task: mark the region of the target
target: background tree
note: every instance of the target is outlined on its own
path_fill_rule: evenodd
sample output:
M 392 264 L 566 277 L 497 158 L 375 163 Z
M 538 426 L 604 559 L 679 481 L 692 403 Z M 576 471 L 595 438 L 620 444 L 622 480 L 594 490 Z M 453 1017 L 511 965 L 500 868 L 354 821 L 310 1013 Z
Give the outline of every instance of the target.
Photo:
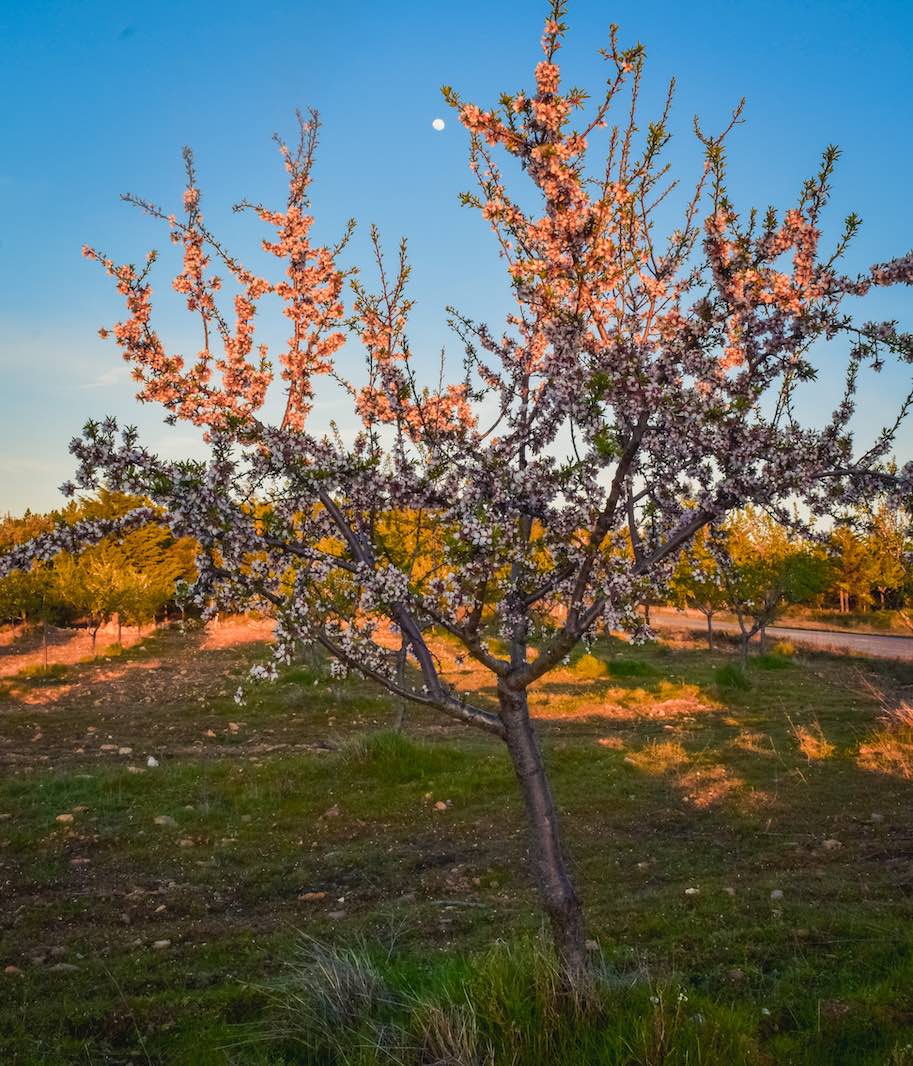
M 29 570 L 16 571 L 0 579 L 0 621 L 41 626 L 45 668 L 48 664 L 48 628 L 52 623 L 60 624 L 65 618 L 66 610 L 58 595 L 51 564 L 37 561 Z M 40 515 L 27 511 L 20 519 L 7 515 L 0 523 L 0 555 L 16 546 L 48 531 L 60 518 L 58 514 Z
M 60 597 L 54 571 L 50 564 L 38 562 L 28 571 L 12 573 L 0 581 L 0 620 L 5 619 L 11 622 L 41 626 L 44 662 L 48 666 L 48 627 L 52 624 L 60 624 L 65 618 L 65 605 Z
M 243 264 L 207 229 L 191 155 L 181 217 L 131 197 L 165 226 L 184 256 L 173 284 L 201 325 L 197 358 L 171 355 L 152 325 L 152 255 L 138 268 L 87 248 L 124 294 L 128 314 L 112 331 L 139 380 L 141 399 L 163 403 L 170 417 L 205 427 L 210 447 L 206 460 L 175 462 L 157 457 L 111 420 L 89 424 L 72 448 L 79 465 L 72 491 L 107 487 L 148 498 L 162 510 L 174 534 L 199 540 L 197 600 L 211 610 L 245 604 L 275 611 L 275 664 L 256 673 L 268 677 L 303 645 L 317 642 L 345 669 L 357 670 L 402 698 L 433 708 L 502 741 L 515 771 L 530 831 L 532 867 L 565 974 L 580 979 L 587 967 L 583 913 L 561 842 L 559 820 L 527 698 L 528 689 L 604 626 L 645 636 L 637 605 L 664 585 L 678 552 L 701 530 L 752 502 L 779 516 L 800 499 L 814 516 L 883 490 L 909 491 L 912 469 L 887 470 L 892 431 L 857 449 L 850 426 L 859 374 L 890 356 L 913 359 L 913 341 L 892 323 L 856 322 L 843 302 L 878 286 L 913 281 L 911 254 L 850 277 L 837 268 L 859 223 L 851 216 L 835 246 L 820 253 L 821 221 L 838 152 L 831 148 L 788 212 L 738 215 L 726 191 L 724 139 L 698 129 L 706 160 L 677 228 L 664 240 L 658 206 L 667 199 L 668 106 L 650 123 L 636 118 L 644 60 L 642 47 L 620 48 L 614 28 L 605 51 L 607 88 L 592 106 L 581 89 L 562 87 L 557 57 L 565 33 L 564 4 L 552 3 L 532 86 L 485 110 L 444 89 L 470 135 L 470 164 L 479 188 L 463 197 L 493 228 L 517 303 L 502 335 L 454 310 L 450 318 L 467 354 L 461 374 L 430 371 L 431 361 L 414 360 L 407 336 L 409 270 L 404 246 L 391 266 L 373 233 L 375 287 L 357 278 L 348 314 L 343 299 L 345 234 L 335 246 L 314 244 L 308 195 L 318 131 L 316 116 L 302 123 L 298 147 L 279 145 L 289 177 L 288 202 L 278 210 L 242 204 L 273 230 L 262 248 L 284 266 L 271 281 Z M 434 516 L 441 531 L 433 566 L 410 574 L 388 558 L 374 516 L 403 509 Z M 813 358 L 833 367 L 843 342 L 847 368 L 844 396 L 819 429 L 799 425 L 797 397 L 818 374 Z M 493 701 L 471 703 L 428 646 L 435 629 L 448 632 L 490 677 Z M 358 427 L 351 433 L 316 434 L 307 427 L 315 375 L 331 374 L 351 402 Z M 279 301 L 291 328 L 274 362 L 254 341 L 255 316 L 267 302 Z M 148 506 L 112 522 L 69 527 L 68 538 L 99 539 L 158 519 Z M 360 338 L 366 354 L 366 373 L 355 383 L 333 362 L 347 328 Z M 61 537 L 47 536 L 3 559 L 8 569 L 60 549 Z M 588 155 L 612 111 L 627 117 L 606 136 L 606 157 L 595 163 Z M 415 674 L 400 683 L 393 629 L 404 638 Z M 275 372 L 283 390 L 280 420 L 268 422 L 265 404 Z M 495 154 L 509 156 L 510 172 L 533 186 L 514 195 Z M 603 550 L 630 531 L 631 555 Z M 234 295 L 234 317 L 222 310 L 226 289 Z
M 178 583 L 191 581 L 195 575 L 194 560 L 197 546 L 187 537 L 176 541 L 166 528 L 160 525 L 143 527 L 124 536 L 117 546 L 123 561 L 124 593 L 120 610 L 126 620 L 140 628 L 155 621 L 168 605 L 174 603 Z
M 872 563 L 872 583 L 879 596 L 879 605 L 884 611 L 888 593 L 901 590 L 905 583 L 907 575 L 906 559 L 909 518 L 905 512 L 882 504 L 875 510 L 866 544 Z
M 62 552 L 25 570 L 15 571 L 0 579 L 0 618 L 13 622 L 42 623 L 47 660 L 47 624 L 71 622 L 79 615 L 88 621 L 94 650 L 98 629 L 111 619 L 128 617 L 135 625 L 147 624 L 174 601 L 177 582 L 193 579 L 196 544 L 187 537 L 176 541 L 166 526 L 153 524 L 105 539 L 85 552 Z M 76 549 L 82 547 L 78 538 L 67 538 L 65 528 L 87 521 L 94 525 L 114 521 L 145 503 L 140 498 L 102 489 L 97 495 L 74 502 L 63 510 L 44 515 L 27 514 L 20 519 L 7 518 L 0 523 L 0 555 L 41 533 L 53 530 Z
M 763 644 L 764 630 L 789 606 L 802 603 L 819 594 L 826 588 L 831 576 L 830 564 L 820 547 L 796 537 L 768 515 L 749 508 L 730 517 L 723 532 L 714 539 L 713 545 L 727 605 L 736 615 L 740 631 L 740 651 L 743 668 L 747 665 L 750 640 L 759 633 Z
M 76 556 L 65 552 L 56 558 L 53 571 L 57 595 L 79 617 L 85 620 L 91 637 L 92 655 L 96 656 L 97 632 L 118 613 L 123 611 L 134 575 L 115 545 L 105 542 L 87 549 Z
M 840 613 L 849 613 L 853 604 L 857 610 L 864 610 L 870 604 L 872 588 L 877 578 L 877 565 L 868 540 L 849 525 L 839 524 L 831 532 L 830 541 L 833 575 L 832 586 L 837 590 Z
M 728 606 L 725 586 L 718 561 L 708 542 L 708 530 L 702 529 L 695 536 L 687 548 L 683 550 L 678 559 L 670 583 L 671 601 L 678 606 L 696 608 L 706 617 L 708 649 L 714 650 L 713 616 Z

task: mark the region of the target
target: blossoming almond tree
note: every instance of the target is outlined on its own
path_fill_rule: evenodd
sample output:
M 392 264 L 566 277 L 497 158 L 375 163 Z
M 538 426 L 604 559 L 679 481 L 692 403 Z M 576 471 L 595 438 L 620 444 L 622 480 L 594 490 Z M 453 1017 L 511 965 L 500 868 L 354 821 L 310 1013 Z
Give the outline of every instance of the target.
M 530 688 L 602 627 L 647 635 L 635 606 L 661 586 L 679 551 L 703 528 L 748 503 L 783 515 L 798 500 L 817 514 L 875 489 L 906 492 L 913 470 L 890 471 L 886 463 L 896 425 L 860 450 L 850 427 L 859 374 L 891 357 L 913 361 L 913 339 L 891 323 L 857 323 L 841 304 L 878 286 L 913 281 L 911 254 L 848 277 L 838 266 L 859 221 L 851 216 L 834 250 L 819 251 L 820 221 L 838 152 L 828 148 L 820 170 L 787 213 L 739 216 L 726 193 L 724 140 L 740 113 L 718 137 L 696 128 L 706 160 L 676 230 L 662 238 L 658 210 L 671 192 L 664 162 L 669 107 L 640 134 L 635 117 L 644 59 L 642 48 L 620 49 L 614 29 L 602 56 L 609 71 L 604 95 L 592 104 L 582 90 L 562 87 L 557 57 L 565 32 L 563 1 L 550 6 L 533 85 L 486 110 L 443 90 L 470 135 L 470 164 L 479 188 L 463 198 L 490 222 L 517 302 L 502 333 L 452 313 L 466 356 L 461 374 L 436 378 L 409 347 L 406 248 L 391 268 L 374 233 L 376 290 L 353 276 L 350 308 L 344 305 L 347 273 L 338 261 L 351 227 L 334 248 L 314 242 L 308 194 L 318 130 L 316 114 L 302 121 L 297 148 L 278 143 L 290 178 L 285 208 L 242 204 L 272 230 L 262 249 L 284 269 L 272 281 L 242 264 L 207 229 L 191 157 L 186 155 L 188 183 L 180 216 L 128 197 L 165 224 L 184 256 L 174 285 L 200 323 L 200 351 L 189 359 L 170 352 L 152 324 L 151 254 L 139 269 L 86 249 L 113 279 L 128 309 L 112 332 L 140 385 L 139 397 L 207 430 L 207 461 L 166 462 L 111 420 L 90 424 L 72 446 L 80 468 L 68 492 L 100 485 L 145 496 L 164 509 L 176 536 L 191 535 L 202 544 L 196 597 L 212 606 L 268 605 L 276 616 L 276 664 L 309 643 L 395 694 L 501 738 L 513 763 L 528 822 L 536 881 L 562 963 L 571 977 L 586 970 L 583 915 L 561 842 L 556 811 L 527 698 Z M 429 638 L 432 630 L 448 634 L 492 677 L 497 703 L 471 699 L 455 687 Z M 313 433 L 308 423 L 317 375 L 328 375 L 349 398 L 358 429 L 351 437 Z M 799 425 L 794 400 L 819 371 L 834 376 L 842 354 L 846 388 L 837 409 L 817 427 Z M 271 303 L 288 319 L 288 341 L 274 356 L 255 344 L 256 316 Z M 364 378 L 348 381 L 333 360 L 349 331 L 361 338 L 367 358 Z M 509 155 L 538 200 L 531 212 L 502 175 L 499 159 Z M 53 536 L 7 558 L 6 569 L 54 552 Z M 263 404 L 273 383 L 285 391 L 282 419 L 267 421 Z M 413 515 L 415 552 L 404 549 L 393 515 Z M 397 667 L 403 645 L 408 650 L 413 686 Z M 234 291 L 233 316 L 224 310 L 223 279 Z M 151 520 L 148 510 L 123 518 L 122 528 Z M 87 539 L 110 531 L 68 530 Z

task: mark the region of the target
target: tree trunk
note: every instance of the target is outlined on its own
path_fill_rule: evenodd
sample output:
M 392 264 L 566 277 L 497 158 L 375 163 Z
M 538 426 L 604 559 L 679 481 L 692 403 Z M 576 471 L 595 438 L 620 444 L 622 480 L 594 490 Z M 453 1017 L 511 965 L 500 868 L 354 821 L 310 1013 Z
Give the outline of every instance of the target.
M 408 651 L 408 646 L 404 638 L 400 651 L 397 657 L 396 683 L 401 689 L 404 688 L 406 663 Z M 406 713 L 406 700 L 402 697 L 397 697 L 397 702 L 394 714 L 393 728 L 395 732 L 399 732 L 403 729 Z
M 43 642 L 44 664 L 45 670 L 47 671 L 49 663 L 48 648 L 48 626 L 46 618 L 43 622 Z
M 740 630 L 740 659 L 743 672 L 747 671 L 749 648 L 749 642 L 752 634 L 750 630 L 746 627 L 743 614 L 736 612 Z
M 523 798 L 534 863 L 535 878 L 541 901 L 548 917 L 556 951 L 568 984 L 577 987 L 589 972 L 582 906 L 569 874 L 560 838 L 557 815 L 537 736 L 529 716 L 525 692 L 514 692 L 499 682 L 499 701 L 506 732 L 506 742 Z
M 97 658 L 96 657 L 96 649 L 97 629 L 93 629 L 91 632 L 91 647 L 93 659 Z
M 708 650 L 713 651 L 714 649 L 714 638 L 712 622 L 712 613 L 706 613 Z

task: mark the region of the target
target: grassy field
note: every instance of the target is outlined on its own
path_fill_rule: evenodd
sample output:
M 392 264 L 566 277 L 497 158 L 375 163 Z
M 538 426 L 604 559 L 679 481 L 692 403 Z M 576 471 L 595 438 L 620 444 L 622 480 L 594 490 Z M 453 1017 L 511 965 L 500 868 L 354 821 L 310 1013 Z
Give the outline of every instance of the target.
M 568 1064 L 913 1064 L 913 717 L 903 714 L 913 668 L 839 657 L 769 655 L 753 662 L 746 685 L 726 648 L 712 655 L 682 639 L 634 650 L 618 641 L 603 643 L 539 686 L 534 697 L 571 855 L 588 911 L 597 979 L 586 1002 L 570 1005 L 559 995 L 528 876 L 525 832 L 509 766 L 496 740 L 410 710 L 403 735 L 389 731 L 396 708 L 367 683 L 330 681 L 318 668 L 298 667 L 238 708 L 230 696 L 250 662 L 265 653 L 257 640 L 209 646 L 201 634 L 167 631 L 105 661 L 18 673 L 0 680 L 0 971 L 0 1062 L 12 1064 L 117 1063 L 261 1066 L 331 1063 Z M 487 696 L 481 677 L 450 662 L 462 685 Z

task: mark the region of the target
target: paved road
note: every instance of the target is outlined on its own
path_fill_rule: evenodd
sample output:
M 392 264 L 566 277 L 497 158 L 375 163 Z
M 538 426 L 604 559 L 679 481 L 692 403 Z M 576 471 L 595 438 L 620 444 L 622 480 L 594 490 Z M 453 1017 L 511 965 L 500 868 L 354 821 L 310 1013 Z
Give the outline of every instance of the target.
M 913 661 L 913 637 L 824 630 L 813 630 L 776 626 L 767 628 L 767 636 L 771 639 L 785 639 L 810 647 L 853 652 L 866 656 L 907 661 Z M 706 620 L 701 616 L 697 618 L 676 612 L 661 612 L 654 609 L 651 613 L 651 621 L 659 628 L 685 628 L 706 632 Z M 738 623 L 714 620 L 714 630 L 727 633 L 739 631 Z

